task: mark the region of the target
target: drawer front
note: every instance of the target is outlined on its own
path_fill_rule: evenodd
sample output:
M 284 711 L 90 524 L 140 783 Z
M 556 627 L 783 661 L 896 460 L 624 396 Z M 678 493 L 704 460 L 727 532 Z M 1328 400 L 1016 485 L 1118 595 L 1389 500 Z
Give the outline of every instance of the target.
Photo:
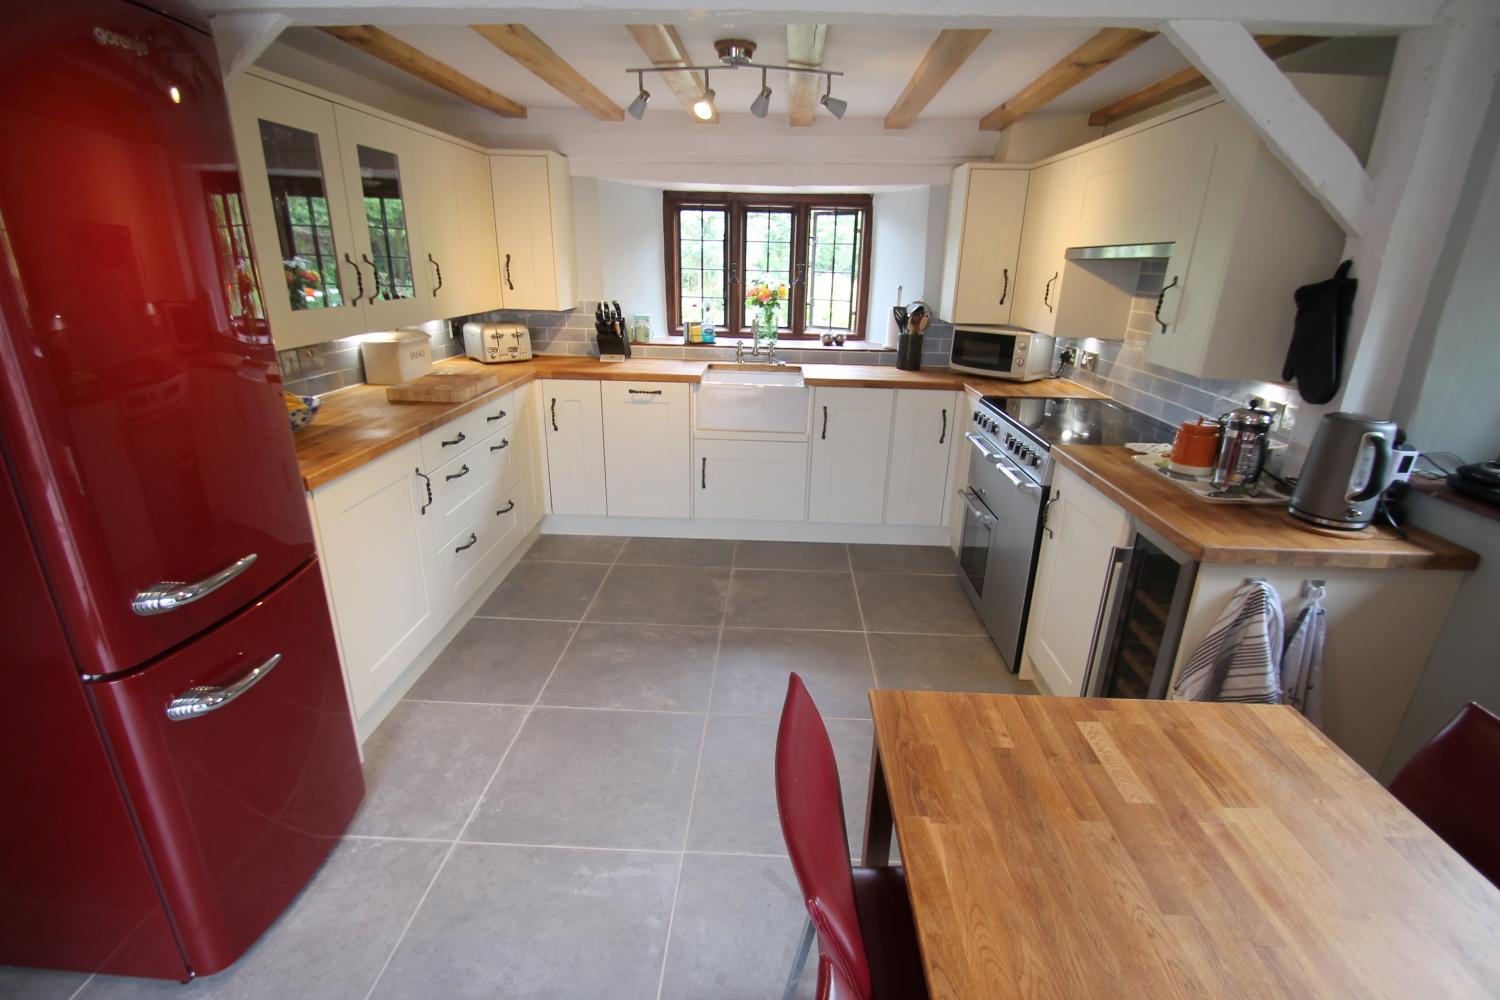
M 438 552 L 437 584 L 448 591 L 444 605 L 455 612 L 499 566 L 514 549 L 523 534 L 524 498 L 496 483 L 464 505 L 466 511 L 474 515 Z
M 457 533 L 471 518 L 466 509 L 475 496 L 494 489 L 497 484 L 513 485 L 519 473 L 519 465 L 512 457 L 515 453 L 514 428 L 496 432 L 446 463 L 430 475 L 434 501 L 428 513 L 434 517 L 434 540 L 440 544 Z
M 503 429 L 508 429 L 514 422 L 514 409 L 511 390 L 496 395 L 481 406 L 462 415 L 423 435 L 421 439 L 421 450 L 425 471 L 438 468 L 471 450 L 487 437 Z

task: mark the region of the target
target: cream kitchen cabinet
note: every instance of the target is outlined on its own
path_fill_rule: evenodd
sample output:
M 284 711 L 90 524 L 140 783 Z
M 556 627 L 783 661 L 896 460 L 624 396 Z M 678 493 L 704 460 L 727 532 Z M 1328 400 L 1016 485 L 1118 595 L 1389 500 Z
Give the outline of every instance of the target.
M 571 182 L 566 159 L 551 152 L 491 153 L 489 161 L 503 306 L 508 309 L 560 311 L 575 308 L 577 301 Z
M 695 438 L 693 461 L 693 517 L 704 519 L 801 521 L 806 519 L 808 472 L 808 445 L 803 442 Z
M 413 177 L 415 198 L 423 225 L 424 255 L 417 263 L 417 273 L 429 291 L 433 314 L 450 317 L 491 311 L 503 307 L 488 157 L 484 154 L 435 136 L 422 135 Z
M 814 396 L 812 447 L 809 478 L 808 516 L 810 521 L 858 524 L 881 524 L 883 515 L 894 403 L 894 390 L 817 387 Z
M 611 516 L 687 518 L 691 515 L 690 467 L 691 449 L 689 407 L 691 390 L 686 383 L 638 382 L 601 382 L 607 509 Z
M 1059 466 L 1055 470 L 1047 506 L 1023 654 L 1043 687 L 1049 694 L 1075 696 L 1081 694 L 1107 584 L 1117 560 L 1129 545 L 1133 528 L 1128 516 L 1072 472 Z
M 420 446 L 414 441 L 310 493 L 318 546 L 355 715 L 366 714 L 441 629 L 447 618 L 443 587 L 438 586 L 439 560 L 433 537 L 433 519 L 427 507 Z
M 1013 305 L 1018 288 L 1018 258 L 1028 191 L 1028 171 L 1012 167 L 966 164 L 955 169 L 951 188 L 940 313 L 954 323 L 1003 324 L 1011 322 Z
M 895 413 L 885 497 L 884 523 L 900 525 L 942 525 L 949 492 L 948 478 L 959 416 L 959 393 L 918 389 L 895 389 Z
M 607 514 L 607 500 L 601 388 L 599 381 L 542 380 L 542 414 L 550 492 L 550 511 L 555 514 L 602 515 Z
M 1065 274 L 1065 252 L 1074 242 L 1082 200 L 1077 158 L 1065 158 L 1040 166 L 1031 172 L 1028 186 L 1011 323 L 1041 333 L 1053 334 L 1057 307 Z

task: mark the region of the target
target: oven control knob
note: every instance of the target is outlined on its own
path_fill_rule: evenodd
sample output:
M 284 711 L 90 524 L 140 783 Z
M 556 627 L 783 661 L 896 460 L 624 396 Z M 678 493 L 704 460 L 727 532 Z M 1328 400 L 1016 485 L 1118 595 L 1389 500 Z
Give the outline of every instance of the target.
M 977 424 L 981 421 L 981 416 L 978 412 L 974 412 L 971 416 L 971 421 Z
M 1040 461 L 1040 455 L 1037 453 L 1032 453 L 1029 457 L 1029 462 L 1032 467 L 1039 467 Z
M 1015 440 L 1012 434 L 1007 433 L 1004 440 L 1007 446 L 1012 446 Z

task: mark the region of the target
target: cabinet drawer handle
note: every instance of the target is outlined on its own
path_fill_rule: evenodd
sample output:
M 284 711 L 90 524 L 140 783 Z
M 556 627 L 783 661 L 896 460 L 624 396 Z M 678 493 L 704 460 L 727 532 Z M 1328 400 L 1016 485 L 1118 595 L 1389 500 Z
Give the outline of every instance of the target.
M 1050 301 L 1050 292 L 1053 285 L 1059 277 L 1059 272 L 1055 272 L 1054 274 L 1047 282 L 1044 289 L 1044 304 L 1048 309 L 1049 313 L 1054 312 L 1053 307 Z
M 445 475 L 445 481 L 450 481 L 455 480 L 467 475 L 470 471 L 469 467 L 465 463 L 458 472 L 451 474 Z
M 420 468 L 415 468 L 415 474 L 422 477 L 425 481 L 426 497 L 426 501 L 421 507 L 419 511 L 419 516 L 425 516 L 426 510 L 433 504 L 433 496 L 430 476 L 422 472 Z
M 494 415 L 486 417 L 486 422 L 494 422 L 502 419 L 508 414 L 502 409 Z
M 510 512 L 515 508 L 515 503 L 513 499 L 507 502 L 505 507 L 496 511 L 496 515 L 500 516 Z
M 707 459 L 706 456 L 701 459 L 700 485 L 700 489 L 706 489 L 706 471 Z
M 502 441 L 497 445 L 490 446 L 490 451 L 493 452 L 505 449 L 509 444 L 508 439 L 502 439 Z
M 643 395 L 658 396 L 662 394 L 662 390 L 658 389 L 650 390 L 641 390 L 632 388 L 627 390 L 628 393 L 634 395 Z
M 252 566 L 257 561 L 257 554 L 251 553 L 235 561 L 228 566 L 197 582 L 164 581 L 138 592 L 131 602 L 132 611 L 138 616 L 146 617 L 169 612 L 202 599 L 230 582 Z
M 440 442 L 442 447 L 446 447 L 459 444 L 466 440 L 466 436 L 463 432 L 459 432 L 455 438 L 450 440 L 445 440 Z
M 1002 306 L 1005 302 L 1008 294 L 1008 268 L 1002 268 L 1003 286 L 1001 295 L 997 303 Z
M 511 271 L 510 267 L 511 259 L 511 254 L 507 253 L 505 257 L 504 268 L 504 274 L 508 290 L 514 290 L 514 286 L 511 279 Z
M 348 252 L 345 252 L 343 256 L 345 261 L 352 267 L 356 275 L 357 289 L 357 293 L 353 300 L 348 304 L 352 307 L 357 306 L 364 295 L 363 276 L 358 264 L 353 261 Z
M 477 542 L 477 533 L 471 532 L 467 542 L 455 548 L 455 553 L 460 553 L 474 546 Z
M 1159 292 L 1155 306 L 1154 315 L 1154 320 L 1160 327 L 1163 334 L 1167 332 L 1168 324 L 1160 320 L 1160 312 L 1163 305 L 1166 292 L 1178 284 L 1178 276 L 1174 276 L 1171 282 L 1163 287 Z
M 557 408 L 557 400 L 555 397 L 551 399 L 550 410 L 552 429 L 556 432 L 559 430 L 557 422 L 556 410 Z
M 193 719 L 226 706 L 238 698 L 263 679 L 282 660 L 282 654 L 277 652 L 230 684 L 223 686 L 194 686 L 172 699 L 166 709 L 167 718 L 172 721 L 182 721 Z
M 947 426 L 947 409 L 943 408 L 941 411 L 941 418 L 942 420 L 940 432 L 939 444 L 945 443 Z
M 443 286 L 443 280 L 440 265 L 435 259 L 431 253 L 427 253 L 427 259 L 433 266 L 436 273 L 436 277 L 437 283 L 432 292 L 432 296 L 436 297 L 438 293 Z
M 823 418 L 822 422 L 821 439 L 826 440 L 827 437 L 828 421 L 829 414 L 827 405 L 822 407 Z

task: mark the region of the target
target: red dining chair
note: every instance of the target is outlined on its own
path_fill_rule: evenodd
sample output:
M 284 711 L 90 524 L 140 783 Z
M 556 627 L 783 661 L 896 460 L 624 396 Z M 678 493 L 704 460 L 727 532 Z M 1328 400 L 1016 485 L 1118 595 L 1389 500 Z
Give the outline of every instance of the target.
M 1500 717 L 1475 703 L 1470 703 L 1441 731 L 1408 761 L 1390 785 L 1391 793 L 1496 886 L 1500 886 L 1500 795 L 1496 795 L 1496 782 L 1500 772 Z
M 900 867 L 864 868 L 851 866 L 837 765 L 825 725 L 801 678 L 792 672 L 778 732 L 775 763 L 777 800 L 784 839 L 808 912 L 808 922 L 786 987 L 785 1000 L 793 998 L 814 934 L 819 946 L 817 993 L 818 1000 L 925 1000 L 927 993 L 903 871 Z

